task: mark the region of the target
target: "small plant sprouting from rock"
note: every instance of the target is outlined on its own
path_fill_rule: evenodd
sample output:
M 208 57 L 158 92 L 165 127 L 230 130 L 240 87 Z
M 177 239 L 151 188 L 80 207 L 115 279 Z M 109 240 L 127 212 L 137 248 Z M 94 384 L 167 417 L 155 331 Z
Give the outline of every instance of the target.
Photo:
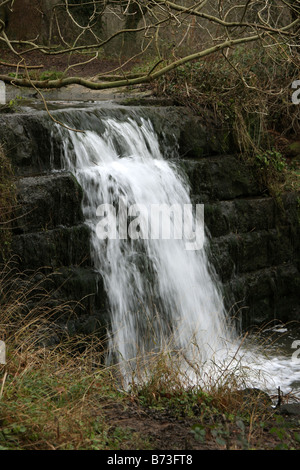
M 287 165 L 285 160 L 281 153 L 273 149 L 271 150 L 267 150 L 264 152 L 256 154 L 255 159 L 256 157 L 256 163 L 259 167 L 259 168 L 263 170 L 269 168 L 271 171 L 282 172 L 286 169 Z

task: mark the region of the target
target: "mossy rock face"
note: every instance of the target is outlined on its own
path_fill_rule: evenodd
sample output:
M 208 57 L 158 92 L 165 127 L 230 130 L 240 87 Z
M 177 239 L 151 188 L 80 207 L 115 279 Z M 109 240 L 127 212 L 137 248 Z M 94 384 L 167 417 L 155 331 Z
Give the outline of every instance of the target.
M 288 156 L 296 158 L 300 160 L 300 141 L 295 141 L 287 146 L 285 150 L 285 151 Z

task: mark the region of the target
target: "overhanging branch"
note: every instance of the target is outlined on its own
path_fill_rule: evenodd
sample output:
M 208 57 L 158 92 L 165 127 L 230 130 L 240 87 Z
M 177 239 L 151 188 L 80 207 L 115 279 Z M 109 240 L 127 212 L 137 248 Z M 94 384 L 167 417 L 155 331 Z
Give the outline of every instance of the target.
M 0 80 L 21 87 L 31 87 L 33 86 L 40 89 L 47 89 L 60 88 L 72 85 L 79 85 L 94 90 L 101 90 L 148 83 L 164 75 L 182 65 L 194 60 L 203 58 L 216 52 L 242 44 L 253 42 L 261 39 L 268 34 L 264 31 L 263 33 L 236 39 L 228 40 L 207 49 L 188 55 L 165 66 L 160 69 L 149 74 L 132 78 L 126 78 L 114 80 L 107 82 L 95 82 L 79 77 L 70 77 L 53 80 L 30 80 L 23 78 L 15 78 L 4 75 L 0 75 Z M 279 31 L 277 31 L 268 33 L 269 36 L 287 31 L 300 22 L 300 18 L 286 26 Z

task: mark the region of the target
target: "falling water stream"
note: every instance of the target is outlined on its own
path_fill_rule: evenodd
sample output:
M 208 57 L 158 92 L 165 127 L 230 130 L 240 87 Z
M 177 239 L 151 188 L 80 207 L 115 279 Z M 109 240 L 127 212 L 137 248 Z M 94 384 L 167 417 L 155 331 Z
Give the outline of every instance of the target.
M 161 219 L 145 219 L 151 212 L 151 207 L 164 204 L 168 207 L 191 206 L 188 183 L 174 162 L 168 148 L 161 150 L 159 140 L 149 119 L 132 115 L 124 120 L 107 117 L 101 117 L 101 132 L 89 129 L 84 132 L 78 132 L 56 127 L 64 144 L 63 159 L 64 168 L 74 173 L 83 190 L 83 209 L 85 220 L 91 231 L 91 255 L 95 268 L 102 276 L 109 301 L 111 320 L 109 335 L 109 360 L 122 364 L 124 374 L 131 370 L 136 359 L 163 350 L 182 351 L 191 375 L 201 365 L 216 365 L 219 372 L 221 362 L 235 368 L 237 362 L 244 361 L 255 372 L 261 372 L 264 366 L 271 377 L 278 376 L 279 385 L 289 386 L 291 382 L 291 365 L 293 369 L 293 380 L 300 380 L 300 367 L 283 359 L 267 359 L 240 342 L 237 333 L 227 317 L 218 283 L 207 257 L 207 236 L 199 249 L 187 249 L 186 237 L 149 237 L 150 230 L 159 231 Z M 99 236 L 99 222 L 105 220 L 98 210 L 105 204 L 116 209 L 115 213 L 121 217 L 120 203 L 127 207 L 142 207 L 147 209 L 140 215 L 139 234 L 129 238 L 120 223 L 113 225 L 113 229 L 105 240 Z M 175 234 L 177 218 L 169 219 Z M 262 385 L 257 380 L 254 375 L 252 385 Z

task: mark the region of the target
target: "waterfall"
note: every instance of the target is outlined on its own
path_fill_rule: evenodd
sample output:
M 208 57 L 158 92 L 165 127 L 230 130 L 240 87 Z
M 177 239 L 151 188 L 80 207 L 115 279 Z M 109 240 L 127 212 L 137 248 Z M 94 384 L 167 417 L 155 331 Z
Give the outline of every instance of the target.
M 177 166 L 174 151 L 170 156 L 168 148 L 160 150 L 160 143 L 150 120 L 137 116 L 120 120 L 102 116 L 101 121 L 101 132 L 89 129 L 81 133 L 59 128 L 64 144 L 63 158 L 65 168 L 73 173 L 83 189 L 83 214 L 91 232 L 91 255 L 95 268 L 102 276 L 109 301 L 111 321 L 109 336 L 109 359 L 125 363 L 137 357 L 166 348 L 172 351 L 182 350 L 189 360 L 206 362 L 225 347 L 227 342 L 231 342 L 232 334 L 228 327 L 222 298 L 206 253 L 207 241 L 206 235 L 200 248 L 189 250 L 187 236 L 152 237 L 149 233 L 159 233 L 161 221 L 158 217 L 145 219 L 155 207 L 192 207 L 187 180 Z M 128 219 L 123 228 L 116 224 L 110 236 L 105 239 L 99 237 L 99 228 L 105 219 L 99 217 L 99 208 L 112 207 L 116 209 L 116 214 L 121 214 L 120 204 L 129 208 L 143 207 L 147 211 L 139 215 L 139 230 L 132 238 L 123 232 L 129 224 Z M 170 217 L 171 230 L 169 234 L 178 233 L 178 218 Z
M 109 340 L 107 362 L 119 365 L 126 386 L 130 383 L 130 374 L 136 369 L 146 370 L 149 360 L 164 350 L 169 356 L 182 358 L 182 369 L 184 380 L 188 375 L 189 383 L 206 386 L 206 381 L 219 384 L 231 376 L 245 386 L 256 386 L 272 392 L 280 385 L 282 390 L 299 390 L 300 376 L 299 361 L 289 356 L 278 356 L 270 349 L 262 352 L 257 343 L 239 338 L 225 311 L 219 285 L 207 255 L 209 241 L 204 231 L 197 243 L 197 214 L 182 210 L 181 215 L 168 209 L 192 207 L 189 184 L 181 169 L 176 147 L 166 145 L 166 136 L 158 136 L 151 121 L 132 110 L 128 112 L 83 111 L 77 110 L 62 113 L 58 118 L 72 128 L 78 128 L 82 132 L 76 132 L 56 124 L 52 130 L 53 139 L 62 143 L 62 168 L 73 173 L 83 190 L 82 206 L 85 222 L 89 226 L 91 235 L 90 253 L 95 269 L 103 279 L 110 310 Z M 151 217 L 153 208 L 167 208 L 156 217 Z M 182 230 L 182 215 L 186 215 L 188 230 Z M 166 218 L 169 225 L 165 231 L 162 223 Z M 203 214 L 200 210 L 200 219 L 203 227 Z

